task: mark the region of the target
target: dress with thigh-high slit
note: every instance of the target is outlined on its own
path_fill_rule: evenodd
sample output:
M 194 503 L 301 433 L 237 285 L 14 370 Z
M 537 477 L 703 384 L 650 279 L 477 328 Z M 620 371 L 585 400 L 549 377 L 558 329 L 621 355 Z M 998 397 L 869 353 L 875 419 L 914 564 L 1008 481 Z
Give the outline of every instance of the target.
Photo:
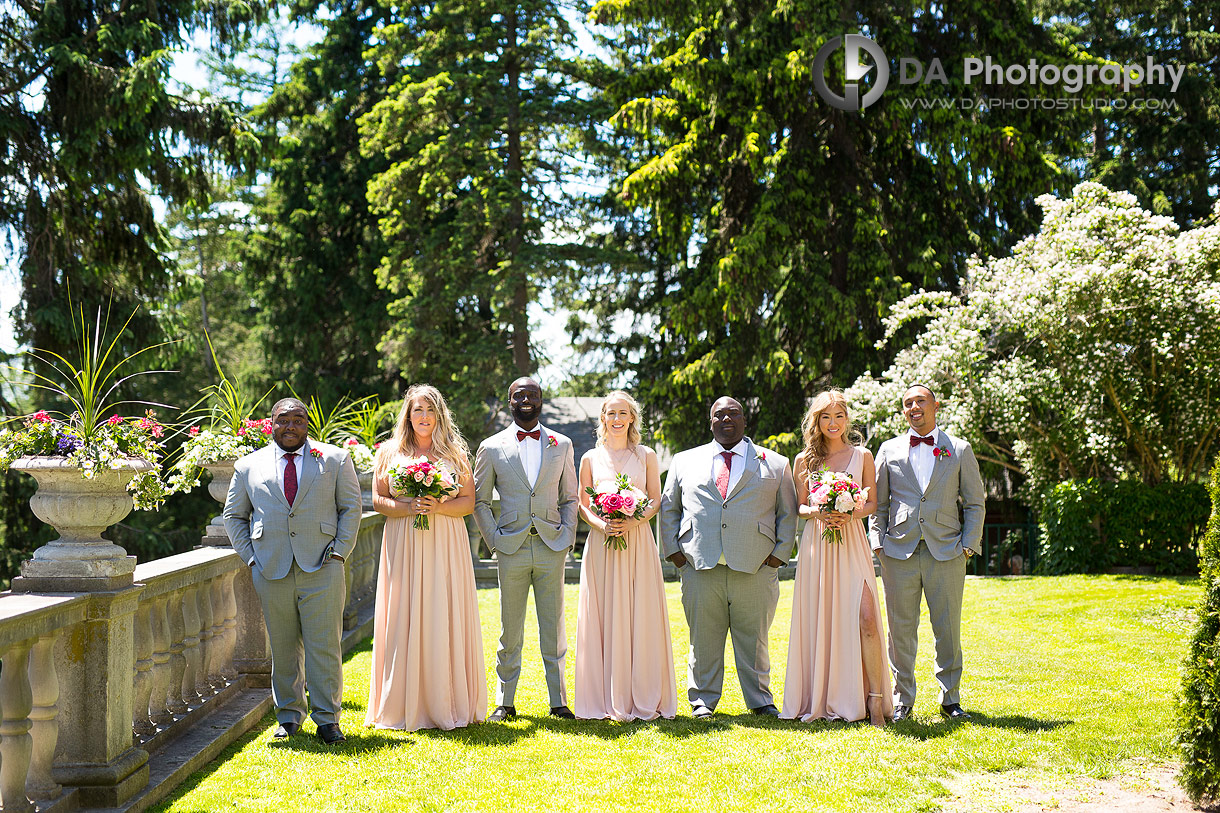
M 884 654 L 884 631 L 871 549 L 861 519 L 850 519 L 842 531 L 842 543 L 823 540 L 824 524 L 813 518 L 806 523 L 799 545 L 782 713 L 781 717 L 809 722 L 816 719 L 861 720 L 868 717 L 866 706 L 868 687 L 863 665 L 860 621 L 862 599 L 871 602 L 882 653 L 880 692 L 885 716 L 892 716 L 891 678 Z M 846 471 L 857 483 L 862 483 L 863 451 L 855 448 Z

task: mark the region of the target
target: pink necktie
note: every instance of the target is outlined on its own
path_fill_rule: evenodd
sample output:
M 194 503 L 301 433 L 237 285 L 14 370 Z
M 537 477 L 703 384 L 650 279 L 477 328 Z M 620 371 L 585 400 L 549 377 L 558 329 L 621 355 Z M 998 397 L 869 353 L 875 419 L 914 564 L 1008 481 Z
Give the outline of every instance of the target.
M 289 505 L 292 506 L 298 489 L 297 473 L 294 459 L 297 453 L 288 453 L 283 456 L 286 461 L 286 467 L 284 477 L 284 493 Z
M 732 451 L 727 451 L 720 453 L 724 459 L 723 467 L 718 473 L 716 479 L 716 484 L 722 499 L 727 499 L 730 478 L 731 462 L 733 455 Z

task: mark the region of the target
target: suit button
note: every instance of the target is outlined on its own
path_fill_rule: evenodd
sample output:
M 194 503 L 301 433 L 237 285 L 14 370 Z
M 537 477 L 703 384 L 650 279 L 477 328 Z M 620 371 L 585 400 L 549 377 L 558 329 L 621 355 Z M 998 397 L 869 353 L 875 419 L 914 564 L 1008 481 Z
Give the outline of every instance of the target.
M 295 518 L 295 514 L 293 513 L 288 514 L 289 518 Z
M 531 517 L 536 517 L 536 514 L 535 513 L 531 513 Z
M 722 529 L 727 529 L 727 524 L 722 524 Z
M 296 535 L 296 533 L 294 532 L 290 532 L 290 536 L 293 537 L 297 536 Z
M 923 517 L 919 517 L 921 518 L 919 519 L 920 523 L 923 523 L 925 521 Z
M 926 497 L 921 497 L 921 502 L 922 502 L 926 501 Z

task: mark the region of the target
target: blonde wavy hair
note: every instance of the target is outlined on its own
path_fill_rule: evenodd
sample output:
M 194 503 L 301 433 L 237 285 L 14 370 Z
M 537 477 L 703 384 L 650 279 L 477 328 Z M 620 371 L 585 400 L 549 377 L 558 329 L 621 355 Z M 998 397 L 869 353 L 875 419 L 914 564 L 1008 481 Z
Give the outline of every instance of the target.
M 605 396 L 602 403 L 596 433 L 598 446 L 604 446 L 608 435 L 606 424 L 606 406 L 612 399 L 621 398 L 627 402 L 631 415 L 631 422 L 628 428 L 627 438 L 629 447 L 639 446 L 642 436 L 639 428 L 640 416 L 640 405 L 630 394 L 621 390 L 614 390 Z
M 860 432 L 854 428 L 850 408 L 842 390 L 838 389 L 828 389 L 815 396 L 804 417 L 801 425 L 804 445 L 802 466 L 803 470 L 795 473 L 798 478 L 818 470 L 827 456 L 826 439 L 820 429 L 820 415 L 832 406 L 839 405 L 843 408 L 849 429 L 844 434 L 844 440 L 850 445 L 854 446 L 864 442 Z
M 391 438 L 380 446 L 376 461 L 375 476 L 380 477 L 384 476 L 395 454 L 418 456 L 419 442 L 410 419 L 411 410 L 416 401 L 422 401 L 433 409 L 437 422 L 432 437 L 432 449 L 429 456 L 450 463 L 459 474 L 465 475 L 470 472 L 469 447 L 454 423 L 445 399 L 435 387 L 423 383 L 411 386 L 404 396 Z

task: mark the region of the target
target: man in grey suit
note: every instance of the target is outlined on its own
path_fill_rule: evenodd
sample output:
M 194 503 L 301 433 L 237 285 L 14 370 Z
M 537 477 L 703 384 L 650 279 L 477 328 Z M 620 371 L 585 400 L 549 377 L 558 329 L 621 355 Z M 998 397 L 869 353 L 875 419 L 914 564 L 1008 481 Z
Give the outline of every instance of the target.
M 277 402 L 272 410 L 273 442 L 237 460 L 223 512 L 224 523 L 235 550 L 251 568 L 254 587 L 260 598 L 272 651 L 272 695 L 279 724 L 273 738 L 285 739 L 296 733 L 306 713 L 305 686 L 308 679 L 309 700 L 319 736 L 327 745 L 345 740 L 339 725 L 342 685 L 341 642 L 343 609 L 346 597 L 344 561 L 354 547 L 362 514 L 361 492 L 350 453 L 337 447 L 309 440 L 308 412 L 301 401 L 291 397 Z
M 482 442 L 477 450 L 474 471 L 476 498 L 474 517 L 481 534 L 496 557 L 500 592 L 501 632 L 497 657 L 497 707 L 487 720 L 499 723 L 516 717 L 515 694 L 520 673 L 525 616 L 529 591 L 533 587 L 541 650 L 552 716 L 567 719 L 575 718 L 566 701 L 565 660 L 567 645 L 563 604 L 564 574 L 567 554 L 574 545 L 578 506 L 578 484 L 570 439 L 544 428 L 538 422 L 542 406 L 542 391 L 537 381 L 522 377 L 509 386 L 509 405 L 515 423 Z M 493 506 L 493 491 L 499 494 L 498 511 Z
M 779 716 L 769 688 L 770 668 L 768 636 L 778 600 L 778 568 L 785 564 L 794 546 L 797 511 L 795 485 L 789 462 L 782 455 L 755 446 L 745 435 L 744 411 L 737 400 L 723 396 L 712 405 L 710 421 L 714 442 L 678 453 L 673 459 L 664 486 L 659 513 L 660 554 L 679 567 L 684 609 L 690 631 L 688 696 L 695 718 L 711 717 L 723 691 L 725 634 L 731 632 L 736 666 L 746 705 L 756 714 Z
M 881 564 L 889 632 L 889 655 L 895 678 L 894 721 L 909 718 L 916 696 L 914 669 L 917 649 L 921 596 L 926 597 L 934 637 L 936 670 L 942 714 L 952 720 L 970 719 L 961 706 L 959 686 L 963 663 L 960 635 L 962 601 L 967 560 L 980 552 L 984 507 L 984 491 L 979 468 L 970 444 L 935 427 L 939 404 L 930 387 L 916 383 L 903 394 L 902 408 L 911 430 L 882 444 L 876 460 L 877 509 L 871 520 L 872 545 Z

